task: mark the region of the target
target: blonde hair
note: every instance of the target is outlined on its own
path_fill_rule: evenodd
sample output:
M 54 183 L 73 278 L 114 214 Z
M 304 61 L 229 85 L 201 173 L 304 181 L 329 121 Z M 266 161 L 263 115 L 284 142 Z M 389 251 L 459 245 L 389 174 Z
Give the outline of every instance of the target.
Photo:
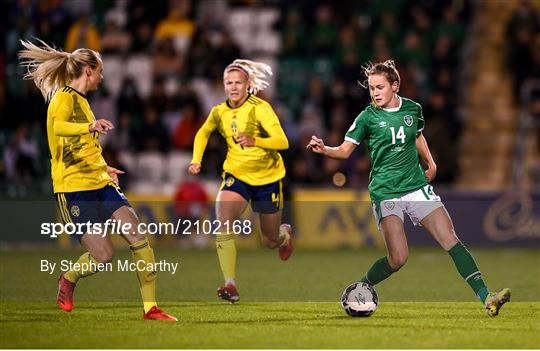
M 400 77 L 393 60 L 385 60 L 387 61 L 376 63 L 369 62 L 361 68 L 366 78 L 365 82 L 359 82 L 362 87 L 367 88 L 368 86 L 367 79 L 372 75 L 378 74 L 383 75 L 386 77 L 390 84 L 397 82 L 399 88 L 400 82 Z
M 97 68 L 102 62 L 101 55 L 97 52 L 93 50 L 84 48 L 78 49 L 71 53 L 56 49 L 48 45 L 44 41 L 37 39 L 42 46 L 38 46 L 28 41 L 20 41 L 25 49 L 19 51 L 18 56 L 21 61 L 21 65 L 28 70 L 22 79 L 33 80 L 36 85 L 41 92 L 46 101 L 50 100 L 55 92 L 76 78 L 82 76 L 84 66 L 89 66 L 93 69 Z
M 270 66 L 264 63 L 241 59 L 236 59 L 229 65 L 225 68 L 224 73 L 224 78 L 230 71 L 235 70 L 239 70 L 245 73 L 248 77 L 249 86 L 248 91 L 253 94 L 257 94 L 257 92 L 263 90 L 269 86 L 269 84 L 266 80 L 268 76 L 272 76 L 272 70 Z

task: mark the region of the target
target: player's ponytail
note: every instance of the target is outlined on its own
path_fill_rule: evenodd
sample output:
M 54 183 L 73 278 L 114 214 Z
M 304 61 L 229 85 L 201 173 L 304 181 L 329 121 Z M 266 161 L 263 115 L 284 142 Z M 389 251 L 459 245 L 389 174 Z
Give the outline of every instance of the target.
M 33 80 L 36 85 L 41 92 L 46 101 L 50 100 L 55 92 L 83 73 L 83 68 L 87 65 L 94 69 L 102 62 L 100 54 L 90 49 L 77 49 L 72 53 L 68 53 L 51 47 L 41 40 L 37 39 L 42 46 L 38 46 L 28 41 L 20 41 L 24 48 L 17 54 L 22 63 L 20 64 L 28 70 L 22 79 Z
M 238 69 L 242 71 L 247 74 L 249 83 L 249 87 L 248 91 L 253 94 L 255 94 L 259 91 L 264 89 L 269 86 L 269 83 L 265 80 L 273 74 L 270 66 L 264 63 L 241 59 L 237 59 L 227 67 L 224 72 L 224 76 L 232 70 Z
M 366 78 L 363 82 L 358 81 L 361 86 L 367 89 L 368 87 L 367 80 L 369 76 L 377 74 L 384 75 L 388 80 L 390 84 L 397 82 L 400 86 L 400 76 L 395 64 L 394 60 L 385 60 L 387 61 L 376 63 L 368 62 L 366 65 L 362 66 L 362 70 Z

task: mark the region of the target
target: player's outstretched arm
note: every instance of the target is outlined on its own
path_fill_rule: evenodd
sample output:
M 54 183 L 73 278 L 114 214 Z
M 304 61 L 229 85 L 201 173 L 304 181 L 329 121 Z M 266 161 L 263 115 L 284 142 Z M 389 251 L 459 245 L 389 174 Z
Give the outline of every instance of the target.
M 426 164 L 428 168 L 425 172 L 426 177 L 429 183 L 435 178 L 437 170 L 436 164 L 431 154 L 426 140 L 422 133 L 418 133 L 416 140 L 416 145 L 420 159 Z
M 196 175 L 200 172 L 201 168 L 201 164 L 199 163 L 191 163 L 188 168 L 188 171 L 190 175 Z
M 114 129 L 113 123 L 105 119 L 100 119 L 88 125 L 87 124 L 70 122 L 55 119 L 53 123 L 53 131 L 54 135 L 66 137 L 67 136 L 74 136 L 96 132 L 103 134 L 107 134 L 108 130 Z
M 208 142 L 210 136 L 217 126 L 213 117 L 214 108 L 210 113 L 207 119 L 203 125 L 198 131 L 195 136 L 193 148 L 193 156 L 192 160 L 188 169 L 189 174 L 194 175 L 200 173 L 201 164 L 204 152 Z
M 348 158 L 356 147 L 356 145 L 348 141 L 344 141 L 341 145 L 337 147 L 333 147 L 325 146 L 323 140 L 316 136 L 312 136 L 312 139 L 306 147 L 311 150 L 315 153 L 321 154 L 327 156 L 331 158 L 344 160 Z
M 101 134 L 107 134 L 108 131 L 114 129 L 114 127 L 113 123 L 108 120 L 104 119 L 99 119 L 94 122 L 88 128 L 90 132 L 97 132 Z
M 119 182 L 118 175 L 123 174 L 125 174 L 125 172 L 121 170 L 117 169 L 113 167 L 107 166 L 107 172 L 108 174 L 116 185 L 119 185 Z

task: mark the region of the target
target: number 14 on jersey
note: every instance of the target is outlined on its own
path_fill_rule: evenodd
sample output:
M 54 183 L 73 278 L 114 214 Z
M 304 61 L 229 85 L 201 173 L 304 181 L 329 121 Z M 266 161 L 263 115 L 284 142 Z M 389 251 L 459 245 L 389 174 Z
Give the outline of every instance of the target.
M 392 136 L 392 144 L 396 144 L 396 139 L 400 139 L 402 144 L 404 145 L 406 136 L 404 132 L 404 127 L 402 126 L 400 126 L 396 135 L 395 129 L 394 127 L 390 127 L 391 132 Z

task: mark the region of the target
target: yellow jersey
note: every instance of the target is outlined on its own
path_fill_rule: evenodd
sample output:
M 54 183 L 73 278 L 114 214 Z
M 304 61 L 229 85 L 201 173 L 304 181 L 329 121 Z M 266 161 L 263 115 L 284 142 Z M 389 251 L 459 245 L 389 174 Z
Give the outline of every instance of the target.
M 270 184 L 284 177 L 286 172 L 283 160 L 278 150 L 284 150 L 288 148 L 288 140 L 281 126 L 278 118 L 269 103 L 255 96 L 250 94 L 245 102 L 240 106 L 236 108 L 231 107 L 227 101 L 213 107 L 205 122 L 196 135 L 194 143 L 192 163 L 201 163 L 204 151 L 211 133 L 217 129 L 227 143 L 227 155 L 223 167 L 224 171 L 231 174 L 242 181 L 253 186 Z M 239 131 L 255 139 L 255 147 L 243 147 L 237 142 Z
M 96 120 L 85 96 L 67 85 L 55 93 L 49 104 L 47 115 L 47 129 L 48 141 L 51 157 L 51 169 L 54 193 L 71 192 L 100 189 L 107 185 L 112 180 L 107 173 L 107 165 L 102 155 L 102 149 L 98 139 L 99 132 L 89 132 L 89 125 Z

